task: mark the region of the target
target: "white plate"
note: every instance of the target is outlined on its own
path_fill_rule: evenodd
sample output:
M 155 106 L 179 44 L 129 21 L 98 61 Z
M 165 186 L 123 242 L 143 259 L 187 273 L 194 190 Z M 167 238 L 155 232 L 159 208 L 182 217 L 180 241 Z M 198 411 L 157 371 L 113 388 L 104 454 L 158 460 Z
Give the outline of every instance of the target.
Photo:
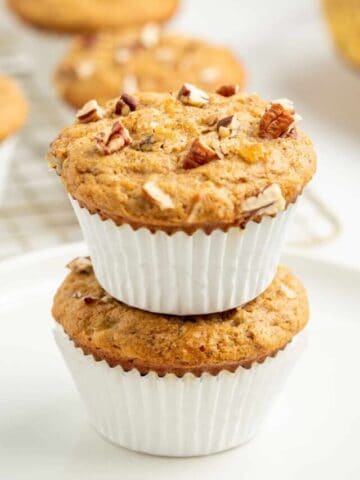
M 360 389 L 358 377 L 360 328 L 359 309 L 360 272 L 303 258 L 289 257 L 285 260 L 303 280 L 309 291 L 312 307 L 309 348 L 293 373 L 284 392 L 263 430 L 253 441 L 240 448 L 210 457 L 190 459 L 168 459 L 137 454 L 112 445 L 100 438 L 87 423 L 82 407 L 66 369 L 52 339 L 50 309 L 53 294 L 65 274 L 64 266 L 72 257 L 86 253 L 81 243 L 30 255 L 3 263 L 0 268 L 0 480 L 49 480 L 172 479 L 265 479 L 288 480 L 307 479 L 348 480 L 360 478 Z

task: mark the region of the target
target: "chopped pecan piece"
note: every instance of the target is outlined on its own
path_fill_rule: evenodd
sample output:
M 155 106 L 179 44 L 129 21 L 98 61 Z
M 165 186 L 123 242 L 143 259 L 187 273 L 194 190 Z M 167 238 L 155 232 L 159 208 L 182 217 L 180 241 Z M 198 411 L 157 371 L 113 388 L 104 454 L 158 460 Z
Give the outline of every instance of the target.
M 238 85 L 232 84 L 234 85 L 224 85 L 220 87 L 216 90 L 216 93 L 225 97 L 229 97 L 234 95 L 238 93 L 240 89 Z
M 193 85 L 189 83 L 185 83 L 181 88 L 178 94 L 178 98 L 183 104 L 188 105 L 200 107 L 208 103 L 209 97 L 206 92 L 199 89 Z
M 86 274 L 88 274 L 92 272 L 92 265 L 90 257 L 77 257 L 66 265 L 69 269 L 75 273 Z
M 139 105 L 140 104 L 137 99 L 126 93 L 123 93 L 115 106 L 115 112 L 116 114 L 125 116 L 129 114 L 131 112 L 136 110 L 136 109 Z
M 102 154 L 107 155 L 117 152 L 121 150 L 132 142 L 132 139 L 127 129 L 118 121 L 112 125 L 111 130 L 106 133 L 102 132 L 96 139 L 98 148 Z
M 84 299 L 83 300 L 85 304 L 89 305 L 94 303 L 99 300 L 99 298 L 94 296 L 86 296 L 82 298 Z
M 205 143 L 203 139 L 197 137 L 192 144 L 189 151 L 186 156 L 184 160 L 184 164 L 183 165 L 185 169 L 190 169 L 195 168 L 210 162 L 210 161 L 218 159 L 219 157 L 218 153 L 217 153 Z
M 143 190 L 146 196 L 150 201 L 156 205 L 162 210 L 170 209 L 174 208 L 174 204 L 172 198 L 167 194 L 159 187 L 157 185 L 154 181 L 147 181 L 143 186 Z
M 248 213 L 252 215 L 274 215 L 285 209 L 286 202 L 282 194 L 281 188 L 278 184 L 274 183 L 267 187 L 260 193 L 256 196 L 250 197 L 245 200 L 242 207 L 243 212 Z
M 82 123 L 87 123 L 99 120 L 99 119 L 103 118 L 104 114 L 104 113 L 103 109 L 99 106 L 96 100 L 90 100 L 77 112 L 76 116 L 79 122 Z
M 295 113 L 293 103 L 286 99 L 281 99 L 272 102 L 269 108 L 265 112 L 260 121 L 259 132 L 259 137 L 267 139 L 275 139 L 281 137 L 285 137 L 289 136 L 294 128 L 296 123 L 301 120 L 301 117 Z
M 218 121 L 217 125 L 217 129 L 219 137 L 222 138 L 226 138 L 231 136 L 235 134 L 238 126 L 238 121 L 235 115 L 231 115 L 231 116 L 226 117 Z
M 159 41 L 160 37 L 160 29 L 158 25 L 154 24 L 147 24 L 142 30 L 140 36 L 140 41 L 142 46 L 146 48 L 151 48 L 157 45 Z

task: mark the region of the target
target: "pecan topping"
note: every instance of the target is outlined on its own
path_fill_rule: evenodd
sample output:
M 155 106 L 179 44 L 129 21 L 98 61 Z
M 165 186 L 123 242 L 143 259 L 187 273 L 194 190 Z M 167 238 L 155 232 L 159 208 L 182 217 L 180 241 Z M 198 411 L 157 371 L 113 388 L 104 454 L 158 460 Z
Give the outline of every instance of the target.
M 127 74 L 123 79 L 123 92 L 130 93 L 128 94 L 135 93 L 138 89 L 138 83 L 137 78 L 136 76 L 132 74 Z
M 121 150 L 132 142 L 132 139 L 127 129 L 118 121 L 113 124 L 113 125 L 110 131 L 106 133 L 102 132 L 99 137 L 96 138 L 98 148 L 102 154 L 107 155 L 117 152 Z
M 238 122 L 236 116 L 235 118 L 235 114 L 230 116 L 226 117 L 218 121 L 217 125 L 217 129 L 219 137 L 221 138 L 225 138 L 230 137 L 230 136 L 235 134 L 238 126 Z
M 150 201 L 156 205 L 162 210 L 171 209 L 175 207 L 172 198 L 167 194 L 159 187 L 157 185 L 154 181 L 147 181 L 143 186 L 143 190 L 146 196 Z
M 211 148 L 205 143 L 203 139 L 197 137 L 192 144 L 189 151 L 185 157 L 183 167 L 186 169 L 190 169 L 195 168 L 210 162 L 211 161 L 219 158 L 219 155 Z
M 119 47 L 115 52 L 115 60 L 118 64 L 122 65 L 127 63 L 129 60 L 131 55 L 131 51 L 129 48 L 123 47 Z
M 92 272 L 92 265 L 90 257 L 77 257 L 66 265 L 69 269 L 75 273 L 86 274 L 88 274 Z
M 123 93 L 115 106 L 115 112 L 116 114 L 125 116 L 129 114 L 130 112 L 135 111 L 139 104 L 138 100 L 126 93 Z
M 218 78 L 220 73 L 218 69 L 213 67 L 207 67 L 209 68 L 205 68 L 200 72 L 199 76 L 199 80 L 202 82 L 207 83 L 211 83 L 215 82 Z
M 188 105 L 200 107 L 208 103 L 209 97 L 206 92 L 199 89 L 193 85 L 186 82 L 181 88 L 178 94 L 178 98 L 183 104 Z
M 247 198 L 244 202 L 242 208 L 243 212 L 246 212 L 253 215 L 274 215 L 281 211 L 285 209 L 286 203 L 279 185 L 274 183 L 263 190 L 259 195 Z
M 89 305 L 95 303 L 98 299 L 99 301 L 99 298 L 94 296 L 87 296 L 83 297 L 83 300 L 85 304 Z
M 103 118 L 104 114 L 104 113 L 103 109 L 99 106 L 96 100 L 90 100 L 77 112 L 76 116 L 79 122 L 82 123 L 87 123 L 99 120 L 99 119 Z
M 140 35 L 140 41 L 142 46 L 146 48 L 151 48 L 157 45 L 159 41 L 160 37 L 160 27 L 154 24 L 147 24 L 143 29 Z
M 224 85 L 220 87 L 216 90 L 216 93 L 225 97 L 229 97 L 234 95 L 238 93 L 240 89 L 239 86 L 240 85 Z
M 75 72 L 79 79 L 86 79 L 91 77 L 95 71 L 96 67 L 95 63 L 91 60 L 84 60 L 77 65 L 75 69 Z
M 267 139 L 275 139 L 281 137 L 286 137 L 291 134 L 297 122 L 301 120 L 301 117 L 295 113 L 293 103 L 286 99 L 272 101 L 270 107 L 265 112 L 260 121 L 259 132 L 259 137 Z

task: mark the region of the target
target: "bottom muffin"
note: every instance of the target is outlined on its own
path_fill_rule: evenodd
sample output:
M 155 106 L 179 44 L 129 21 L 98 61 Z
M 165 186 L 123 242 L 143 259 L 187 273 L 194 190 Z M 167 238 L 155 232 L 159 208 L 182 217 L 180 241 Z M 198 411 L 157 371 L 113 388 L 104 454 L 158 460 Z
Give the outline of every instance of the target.
M 284 267 L 280 267 L 274 280 L 265 292 L 247 305 L 224 313 L 205 316 L 180 317 L 149 313 L 126 306 L 107 295 L 97 282 L 89 258 L 77 258 L 69 264 L 71 271 L 56 294 L 53 307 L 53 315 L 58 324 L 55 337 L 84 402 L 91 422 L 100 433 L 113 442 L 130 449 L 158 455 L 181 456 L 204 455 L 227 449 L 243 443 L 253 437 L 262 422 L 304 346 L 304 334 L 299 334 L 308 321 L 308 304 L 304 286 Z

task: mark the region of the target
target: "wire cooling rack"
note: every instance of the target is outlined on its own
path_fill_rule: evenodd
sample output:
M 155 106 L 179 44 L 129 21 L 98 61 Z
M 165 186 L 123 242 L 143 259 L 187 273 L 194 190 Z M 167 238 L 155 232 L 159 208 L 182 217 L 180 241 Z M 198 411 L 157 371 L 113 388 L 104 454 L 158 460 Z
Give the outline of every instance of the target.
M 30 115 L 27 123 L 19 135 L 16 151 L 14 156 L 4 201 L 0 207 L 0 260 L 15 255 L 36 249 L 58 245 L 67 242 L 76 241 L 82 237 L 76 220 L 58 177 L 48 170 L 45 157 L 50 141 L 54 139 L 62 127 L 70 121 L 72 116 L 56 97 L 48 79 L 49 65 L 53 59 L 40 67 L 42 60 L 49 58 L 51 48 L 47 47 L 47 51 L 37 53 L 38 64 L 34 65 L 32 58 L 26 51 L 26 47 L 13 30 L 7 30 L 8 21 L 2 22 L 0 17 L 0 71 L 16 76 L 26 92 L 30 105 Z M 297 211 L 295 221 L 289 236 L 289 245 L 299 247 L 318 245 L 334 239 L 340 233 L 340 227 L 336 218 L 316 194 L 307 188 L 301 206 Z M 46 46 L 46 38 L 37 45 Z M 39 68 L 47 68 L 47 73 L 39 72 Z

